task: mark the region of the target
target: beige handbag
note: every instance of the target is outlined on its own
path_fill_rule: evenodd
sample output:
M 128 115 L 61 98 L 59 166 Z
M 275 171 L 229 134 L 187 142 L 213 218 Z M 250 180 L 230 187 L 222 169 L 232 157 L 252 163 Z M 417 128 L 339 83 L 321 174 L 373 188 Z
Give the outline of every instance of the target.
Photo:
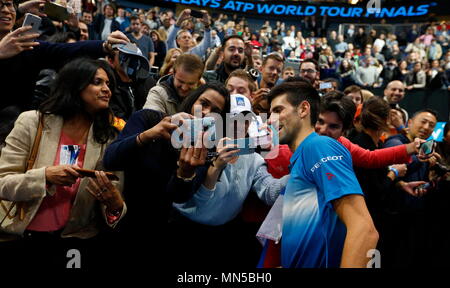
M 4 200 L 0 199 L 0 230 L 2 230 L 2 226 L 4 222 L 7 218 L 11 220 L 17 217 L 21 222 L 25 217 L 25 208 L 26 202 L 19 202 Z M 29 159 L 27 162 L 27 166 L 25 172 L 33 168 L 39 147 L 43 129 L 43 117 L 41 113 L 39 117 L 39 122 L 36 136 L 34 141 Z

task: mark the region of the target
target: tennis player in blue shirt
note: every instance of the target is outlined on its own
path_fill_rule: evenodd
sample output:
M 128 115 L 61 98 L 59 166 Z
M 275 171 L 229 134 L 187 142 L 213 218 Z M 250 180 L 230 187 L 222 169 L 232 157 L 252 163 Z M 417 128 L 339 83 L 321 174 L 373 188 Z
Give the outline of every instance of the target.
M 318 115 L 320 98 L 316 90 L 308 83 L 300 81 L 281 84 L 272 89 L 268 96 L 271 107 L 270 124 L 278 120 L 280 144 L 287 144 L 294 153 L 291 159 L 290 169 L 291 175 L 286 188 L 283 203 L 283 211 L 281 260 L 282 266 L 287 268 L 366 267 L 369 260 L 367 257 L 368 251 L 375 248 L 378 240 L 378 234 L 366 206 L 363 194 L 353 171 L 351 157 L 347 149 L 330 137 L 320 136 L 314 132 L 314 126 Z

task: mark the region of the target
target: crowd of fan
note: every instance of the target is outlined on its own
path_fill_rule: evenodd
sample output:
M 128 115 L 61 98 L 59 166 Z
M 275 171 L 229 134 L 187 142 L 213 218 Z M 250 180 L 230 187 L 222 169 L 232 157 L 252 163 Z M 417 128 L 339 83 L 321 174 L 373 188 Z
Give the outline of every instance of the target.
M 313 18 L 300 19 L 299 24 L 287 26 L 283 21 L 265 21 L 259 28 L 257 24 L 250 24 L 245 16 L 220 14 L 212 20 L 211 42 L 207 53 L 201 56 L 206 58 L 216 48 L 220 47 L 224 36 L 238 34 L 254 48 L 253 57 L 257 68 L 263 57 L 272 52 L 281 52 L 288 61 L 298 62 L 310 58 L 315 58 L 326 75 L 339 80 L 343 89 L 353 84 L 363 87 L 385 87 L 391 80 L 399 80 L 405 83 L 408 90 L 416 88 L 450 89 L 450 56 L 448 49 L 450 35 L 448 31 L 449 25 L 445 22 L 422 25 L 411 24 L 407 33 L 394 34 L 384 27 L 367 31 L 365 26 L 346 25 L 342 35 L 333 30 L 320 28 Z M 176 17 L 172 11 L 154 7 L 146 11 L 142 9 L 118 8 L 116 15 L 112 9 L 108 17 L 118 24 L 110 27 L 118 27 L 123 32 L 129 32 L 134 28 L 130 25 L 134 19 L 139 19 L 141 33 L 152 38 L 156 60 L 150 63 L 161 69 L 168 49 L 172 47 L 167 41 L 172 25 L 176 23 Z M 181 23 L 181 29 L 190 31 L 190 46 L 195 47 L 203 40 L 205 27 L 200 18 L 192 18 Z M 85 11 L 82 18 L 84 22 L 95 27 L 100 24 L 91 22 L 93 18 L 91 13 Z M 100 39 L 91 32 L 90 39 Z
M 25 35 L 26 28 L 12 29 L 16 14 L 35 10 L 42 2 L 34 1 L 28 6 L 18 6 L 10 0 L 0 0 L 0 63 L 4 68 L 0 77 L 6 97 L 1 102 L 0 199 L 6 214 L 1 220 L 2 230 L 20 237 L 21 242 L 4 246 L 16 249 L 29 245 L 43 255 L 49 251 L 39 251 L 42 242 L 63 238 L 97 239 L 96 245 L 105 245 L 99 253 L 106 259 L 128 259 L 146 247 L 172 265 L 216 265 L 249 267 L 257 263 L 262 250 L 255 236 L 263 220 L 280 221 L 268 210 L 281 208 L 276 203 L 286 186 L 284 209 L 291 209 L 288 201 L 297 200 L 301 208 L 289 210 L 303 221 L 320 216 L 323 221 L 290 231 L 283 221 L 281 244 L 288 246 L 292 234 L 298 249 L 279 259 L 279 235 L 267 239 L 260 267 L 330 267 L 339 266 L 364 267 L 367 249 L 378 247 L 384 257 L 383 267 L 410 267 L 443 264 L 449 251 L 446 205 L 448 199 L 450 152 L 450 125 L 446 123 L 443 142 L 429 155 L 419 155 L 419 145 L 431 136 L 439 117 L 433 110 L 425 109 L 411 115 L 399 105 L 409 90 L 423 88 L 450 89 L 450 53 L 447 49 L 449 37 L 446 24 L 430 25 L 424 33 L 412 28 L 405 43 L 392 33 L 384 34 L 351 25 L 342 36 L 331 30 L 324 38 L 312 18 L 288 29 L 280 22 L 273 26 L 267 20 L 257 32 L 236 16 L 219 15 L 215 20 L 204 10 L 197 19 L 191 9 L 184 9 L 176 18 L 172 11 L 161 11 L 156 6 L 148 11 L 119 8 L 112 4 L 99 3 L 99 7 L 86 5 L 79 19 L 73 16 L 66 23 L 55 23 L 44 17 L 40 35 Z M 210 114 L 251 114 L 257 129 L 244 125 L 245 135 L 227 134 L 230 138 L 257 137 L 265 125 L 263 115 L 280 115 L 280 133 L 288 146 L 280 145 L 277 157 L 264 159 L 258 153 L 236 156 L 231 144 L 215 148 L 216 156 L 208 159 L 206 147 L 173 148 L 170 134 L 179 127 L 172 121 L 204 117 Z M 297 163 L 293 172 L 287 167 L 299 158 L 294 154 L 299 131 L 307 131 L 310 145 L 299 160 L 312 165 L 309 171 Z M 3 206 L 3 200 L 24 202 L 24 218 L 7 226 L 9 209 Z M 119 180 L 114 182 L 102 172 L 87 180 L 80 168 L 115 171 Z M 40 129 L 45 142 L 31 168 L 27 166 Z M 326 196 L 315 198 L 313 215 L 308 214 L 310 199 L 300 198 L 309 193 Z M 367 89 L 383 87 L 383 95 L 374 95 Z M 310 247 L 318 253 L 317 259 L 307 261 L 311 256 Z M 315 237 L 299 237 L 305 232 L 314 233 Z M 20 78 L 24 85 L 11 85 Z M 117 226 L 117 234 L 106 230 Z M 28 246 L 21 255 L 32 253 Z M 45 42 L 32 41 L 38 36 Z M 340 165 L 339 157 L 347 159 Z

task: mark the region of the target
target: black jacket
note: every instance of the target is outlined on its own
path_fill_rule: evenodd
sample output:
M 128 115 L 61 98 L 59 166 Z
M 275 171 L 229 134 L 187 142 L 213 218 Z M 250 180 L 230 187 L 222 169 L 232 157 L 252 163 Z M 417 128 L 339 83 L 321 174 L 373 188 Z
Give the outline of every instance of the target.
M 105 23 L 105 19 L 106 17 L 102 14 L 97 14 L 94 19 L 92 23 L 94 30 L 97 34 L 96 37 L 99 37 L 95 40 L 101 40 L 101 36 Z M 120 25 L 113 17 L 111 25 L 111 32 L 113 32 L 117 30 L 120 30 Z

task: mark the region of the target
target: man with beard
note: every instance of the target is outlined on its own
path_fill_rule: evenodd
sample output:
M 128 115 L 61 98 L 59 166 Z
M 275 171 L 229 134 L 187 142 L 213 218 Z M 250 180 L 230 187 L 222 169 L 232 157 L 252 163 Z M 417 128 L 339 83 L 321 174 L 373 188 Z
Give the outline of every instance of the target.
M 150 67 L 153 66 L 155 58 L 154 47 L 153 42 L 149 36 L 145 35 L 141 32 L 141 20 L 136 16 L 132 16 L 130 19 L 131 24 L 130 25 L 131 33 L 126 34 L 130 41 L 134 43 L 138 46 L 144 56 L 148 59 Z
M 319 66 L 317 61 L 313 59 L 307 59 L 302 62 L 301 63 L 299 69 L 299 76 L 308 79 L 314 87 L 314 88 L 319 89 L 320 71 Z
M 395 80 L 388 83 L 384 91 L 384 100 L 387 101 L 391 108 L 401 109 L 406 116 L 406 121 L 408 121 L 408 114 L 406 110 L 401 108 L 398 103 L 402 101 L 405 96 L 405 88 L 404 84 L 400 81 L 399 80 Z
M 308 82 L 290 82 L 276 86 L 268 95 L 271 106 L 271 116 L 269 122 L 274 123 L 278 117 L 280 144 L 288 144 L 291 151 L 295 151 L 290 161 L 291 175 L 284 193 L 282 227 L 283 235 L 281 261 L 284 268 L 303 267 L 313 268 L 322 267 L 366 267 L 369 260 L 366 255 L 369 250 L 375 248 L 378 240 L 378 234 L 366 206 L 363 194 L 353 171 L 350 152 L 330 137 L 319 136 L 314 131 L 314 125 L 318 116 L 320 100 L 318 93 Z
M 244 41 L 242 37 L 238 35 L 230 35 L 232 36 L 225 37 L 222 45 L 224 58 L 223 61 L 216 70 L 207 71 L 203 74 L 203 78 L 208 82 L 221 82 L 223 85 L 228 78 L 231 72 L 237 69 L 244 68 L 245 53 L 245 45 Z

